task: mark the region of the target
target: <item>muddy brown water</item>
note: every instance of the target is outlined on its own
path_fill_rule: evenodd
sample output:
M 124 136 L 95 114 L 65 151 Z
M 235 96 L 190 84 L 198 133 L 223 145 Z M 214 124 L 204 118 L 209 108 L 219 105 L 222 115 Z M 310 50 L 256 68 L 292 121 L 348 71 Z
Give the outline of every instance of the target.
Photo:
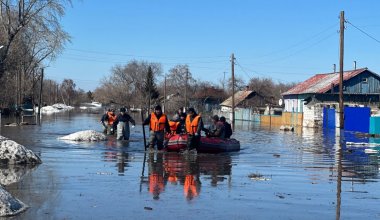
M 26 173 L 22 180 L 5 187 L 9 192 L 30 206 L 29 210 L 11 219 L 337 219 L 380 218 L 380 192 L 378 154 L 365 154 L 364 147 L 345 147 L 345 141 L 365 142 L 378 140 L 356 138 L 354 134 L 346 132 L 336 137 L 336 130 L 325 130 L 303 129 L 292 133 L 279 131 L 278 127 L 261 126 L 257 123 L 237 122 L 235 137 L 241 142 L 241 151 L 236 153 L 216 154 L 192 154 L 162 153 L 145 154 L 143 150 L 143 136 L 140 124 L 131 130 L 131 142 L 116 141 L 112 138 L 105 142 L 89 143 L 73 143 L 60 141 L 56 138 L 78 131 L 90 129 L 101 130 L 99 122 L 100 114 L 66 113 L 43 117 L 42 126 L 1 127 L 1 134 L 26 146 L 41 156 L 44 163 Z

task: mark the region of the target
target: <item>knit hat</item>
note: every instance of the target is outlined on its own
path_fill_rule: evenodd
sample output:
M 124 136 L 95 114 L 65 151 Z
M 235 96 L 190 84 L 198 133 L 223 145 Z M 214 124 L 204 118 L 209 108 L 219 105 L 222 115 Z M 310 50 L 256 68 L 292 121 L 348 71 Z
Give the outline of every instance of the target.
M 126 108 L 122 107 L 121 109 L 120 107 L 120 112 L 126 112 Z
M 157 105 L 155 108 L 155 110 L 160 110 L 161 112 L 162 109 L 160 105 Z
M 219 116 L 218 115 L 214 115 L 212 118 L 213 120 L 218 121 L 219 121 Z
M 191 112 L 195 114 L 196 113 L 194 108 L 190 107 L 187 112 L 190 113 Z

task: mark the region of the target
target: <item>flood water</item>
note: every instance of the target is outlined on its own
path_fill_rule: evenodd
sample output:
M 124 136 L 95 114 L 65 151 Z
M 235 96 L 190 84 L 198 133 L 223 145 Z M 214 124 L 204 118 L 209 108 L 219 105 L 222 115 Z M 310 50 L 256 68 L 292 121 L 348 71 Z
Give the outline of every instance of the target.
M 105 142 L 91 143 L 70 143 L 57 140 L 58 137 L 78 131 L 92 129 L 102 131 L 99 122 L 100 114 L 67 113 L 44 117 L 41 126 L 1 127 L 1 135 L 9 138 L 27 147 L 40 155 L 44 163 L 27 172 L 19 182 L 6 186 L 6 190 L 31 207 L 27 211 L 11 219 L 337 219 L 380 218 L 380 192 L 378 154 L 365 154 L 363 147 L 347 147 L 344 142 L 349 141 L 363 142 L 378 141 L 355 137 L 352 133 L 344 133 L 337 137 L 335 130 L 323 130 L 305 129 L 292 132 L 281 132 L 278 127 L 261 126 L 257 123 L 237 122 L 235 138 L 239 140 L 242 148 L 240 152 L 224 154 L 214 154 L 144 153 L 141 123 L 131 130 L 131 142 L 116 141 L 112 138 Z

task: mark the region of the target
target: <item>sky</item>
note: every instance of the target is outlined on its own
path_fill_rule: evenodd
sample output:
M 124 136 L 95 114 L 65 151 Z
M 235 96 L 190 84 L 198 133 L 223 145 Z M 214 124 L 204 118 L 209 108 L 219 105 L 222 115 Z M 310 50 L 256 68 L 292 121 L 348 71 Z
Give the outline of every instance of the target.
M 339 11 L 344 11 L 346 20 L 344 56 L 344 70 L 353 70 L 353 61 L 357 61 L 358 68 L 367 67 L 380 75 L 380 1 L 363 0 L 359 1 L 327 0 L 259 0 L 190 0 L 133 0 L 73 0 L 73 5 L 67 8 L 66 14 L 61 21 L 64 29 L 71 37 L 71 42 L 66 45 L 63 53 L 45 69 L 46 78 L 60 82 L 66 78 L 73 79 L 77 86 L 85 91 L 97 89 L 103 79 L 110 76 L 112 67 L 116 65 L 125 65 L 132 60 L 137 60 L 162 63 L 164 75 L 177 64 L 188 64 L 193 78 L 218 84 L 231 76 L 230 56 L 233 52 L 236 59 L 235 76 L 247 81 L 252 77 L 271 78 L 276 82 L 300 82 L 318 73 L 333 72 L 333 64 L 336 64 L 339 71 Z

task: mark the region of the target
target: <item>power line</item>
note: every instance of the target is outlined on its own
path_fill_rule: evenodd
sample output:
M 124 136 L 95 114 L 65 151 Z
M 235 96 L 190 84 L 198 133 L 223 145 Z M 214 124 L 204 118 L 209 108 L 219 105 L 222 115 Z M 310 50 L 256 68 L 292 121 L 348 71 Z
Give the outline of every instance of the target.
M 167 56 L 169 57 L 163 56 L 158 56 L 146 55 L 148 56 L 142 55 L 131 54 L 113 53 L 99 51 L 89 50 L 79 49 L 69 48 L 66 50 L 76 51 L 84 53 L 97 54 L 108 55 L 115 56 L 128 57 L 147 58 L 167 59 L 198 59 L 217 58 L 224 58 L 228 59 L 230 57 L 223 55 L 225 56 L 205 56 L 201 57 L 197 56 L 197 57 L 186 56 L 180 57 L 182 56 Z
M 328 27 L 320 32 L 309 37 L 308 38 L 298 42 L 288 47 L 274 51 L 256 58 L 254 59 L 260 59 L 264 57 L 266 57 L 270 55 L 277 54 L 283 51 L 288 51 L 288 50 L 296 47 L 317 37 L 322 34 L 337 26 L 338 24 L 339 23 L 335 23 L 335 24 Z
M 379 43 L 380 43 L 380 40 L 377 39 L 366 32 L 353 24 L 349 21 L 347 20 L 344 21 L 349 24 L 364 34 L 375 41 Z

